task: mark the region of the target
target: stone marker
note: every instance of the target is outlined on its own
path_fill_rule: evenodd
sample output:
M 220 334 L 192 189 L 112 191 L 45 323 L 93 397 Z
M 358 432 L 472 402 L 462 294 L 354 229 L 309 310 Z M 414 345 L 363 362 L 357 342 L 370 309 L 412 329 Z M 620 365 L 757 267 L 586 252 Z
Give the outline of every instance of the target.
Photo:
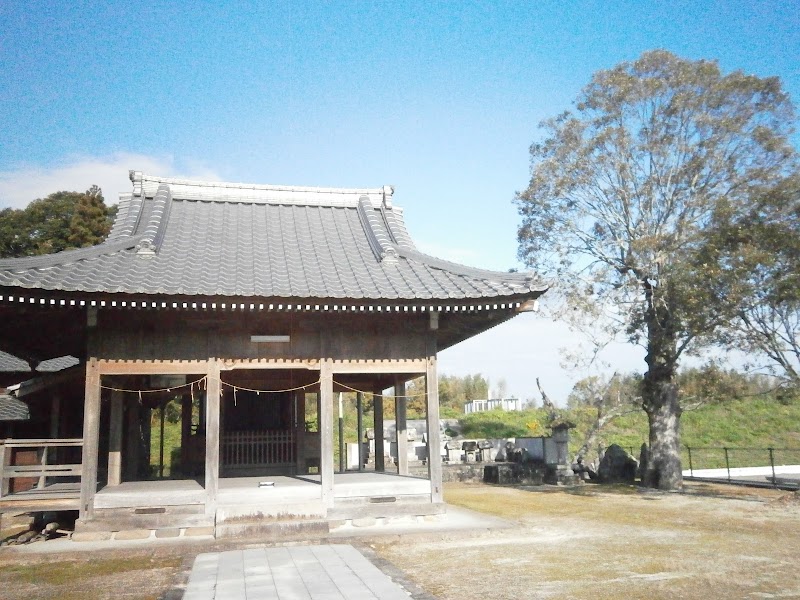
M 601 482 L 608 483 L 633 483 L 635 480 L 638 466 L 638 462 L 620 446 L 616 444 L 612 444 L 606 451 L 601 460 L 598 470 L 598 475 Z

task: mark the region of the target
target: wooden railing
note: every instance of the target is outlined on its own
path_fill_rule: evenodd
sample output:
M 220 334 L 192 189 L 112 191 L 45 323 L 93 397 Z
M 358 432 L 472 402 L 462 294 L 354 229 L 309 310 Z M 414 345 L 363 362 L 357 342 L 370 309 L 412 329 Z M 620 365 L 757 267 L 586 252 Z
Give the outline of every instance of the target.
M 284 466 L 295 465 L 295 443 L 293 431 L 276 430 L 274 431 L 252 431 L 223 433 L 220 441 L 222 464 L 227 467 L 253 467 L 265 465 L 274 466 Z
M 0 442 L 0 497 L 7 496 L 12 487 L 11 480 L 18 478 L 28 478 L 37 481 L 31 490 L 42 491 L 46 487 L 48 478 L 80 478 L 82 466 L 80 462 L 60 463 L 55 455 L 56 448 L 83 448 L 83 438 L 69 438 L 67 439 L 7 439 Z M 35 458 L 27 464 L 13 464 L 19 462 L 20 451 L 32 451 L 36 454 Z

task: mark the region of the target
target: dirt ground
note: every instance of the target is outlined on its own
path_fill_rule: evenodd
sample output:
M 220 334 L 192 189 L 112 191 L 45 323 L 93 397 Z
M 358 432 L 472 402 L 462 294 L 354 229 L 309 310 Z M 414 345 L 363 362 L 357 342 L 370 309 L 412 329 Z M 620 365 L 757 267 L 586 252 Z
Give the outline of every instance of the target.
M 453 484 L 446 489 L 446 499 L 450 503 L 510 519 L 518 526 L 475 537 L 427 544 L 401 543 L 372 545 L 376 552 L 405 572 L 408 577 L 439 600 L 471 598 L 514 599 L 562 599 L 679 598 L 683 599 L 800 598 L 799 558 L 800 554 L 800 499 L 797 494 L 769 490 L 690 484 L 684 494 L 648 492 L 628 487 L 610 488 L 588 485 L 569 490 L 548 488 L 503 488 L 480 485 Z
M 718 598 L 800 598 L 800 578 L 797 573 L 800 550 L 800 495 L 785 492 L 692 484 L 681 494 L 646 492 L 628 486 L 612 488 L 588 485 L 573 489 L 548 487 L 510 488 L 472 484 L 449 484 L 446 488 L 447 502 L 501 517 L 514 523 L 511 528 L 480 532 L 454 532 L 442 535 L 377 537 L 351 540 L 356 545 L 365 545 L 402 572 L 404 577 L 439 600 L 472 598 L 511 599 L 561 598 L 601 600 L 615 598 L 680 598 L 710 600 Z M 181 545 L 115 551 L 32 554 L 0 549 L 0 596 L 4 599 L 180 599 L 180 587 L 197 553 L 237 548 L 235 541 L 223 544 Z M 252 539 L 237 546 L 253 545 Z

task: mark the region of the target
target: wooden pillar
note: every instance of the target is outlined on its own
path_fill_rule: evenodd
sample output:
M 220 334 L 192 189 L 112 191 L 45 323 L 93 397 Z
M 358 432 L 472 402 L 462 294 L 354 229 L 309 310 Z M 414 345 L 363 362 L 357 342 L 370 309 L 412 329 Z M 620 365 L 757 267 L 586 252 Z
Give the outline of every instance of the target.
M 431 488 L 431 499 L 433 503 L 443 503 L 442 474 L 441 443 L 439 409 L 437 363 L 437 346 L 435 337 L 431 336 L 428 341 L 426 363 L 426 402 L 427 434 L 428 471 Z
M 375 472 L 385 472 L 385 458 L 384 438 L 383 434 L 384 426 L 383 401 L 382 390 L 377 390 L 374 392 L 373 403 L 374 425 L 375 467 Z
M 357 397 L 357 427 L 358 455 L 358 470 L 359 472 L 363 471 L 364 463 L 364 451 L 363 453 L 364 443 L 363 416 L 363 392 L 357 392 L 356 399 Z
M 126 480 L 130 481 L 138 479 L 140 457 L 141 453 L 141 434 L 140 413 L 141 409 L 138 398 L 128 402 L 127 411 L 127 439 L 126 443 L 124 476 Z
M 5 468 L 9 465 L 11 459 L 10 455 L 11 451 L 6 449 L 5 444 L 0 444 L 0 498 L 7 495 L 10 490 L 10 479 L 3 477 Z M 2 513 L 0 513 L 0 518 L 2 517 Z
M 180 468 L 183 475 L 189 472 L 189 447 L 191 435 L 192 415 L 192 397 L 191 393 L 183 393 L 181 396 L 181 435 L 180 458 Z
M 399 475 L 408 475 L 408 443 L 407 420 L 407 407 L 406 388 L 405 383 L 396 377 L 394 386 L 396 427 L 397 467 Z
M 90 358 L 86 365 L 82 460 L 81 479 L 80 520 L 89 520 L 93 517 L 94 509 L 94 498 L 96 493 L 99 445 L 99 432 L 101 404 L 100 399 L 101 390 L 99 369 L 96 358 Z
M 298 390 L 294 392 L 294 398 L 296 409 L 296 454 L 296 473 L 307 474 L 306 461 L 306 443 L 305 436 L 306 430 L 305 426 L 306 410 L 305 390 Z
M 61 397 L 58 392 L 54 392 L 51 398 L 50 419 L 50 430 L 49 435 L 51 439 L 60 438 L 60 415 Z
M 61 397 L 58 391 L 54 391 L 51 397 L 49 437 L 52 439 L 56 439 L 60 437 L 60 417 Z M 54 448 L 42 448 L 43 458 L 46 462 L 48 452 L 52 452 L 51 457 L 56 464 L 62 462 L 64 448 L 52 447 Z
M 114 391 L 111 394 L 110 419 L 109 448 L 108 461 L 108 486 L 114 486 L 119 485 L 122 481 L 122 443 L 123 421 L 123 404 L 124 398 L 122 392 Z
M 206 498 L 205 513 L 207 517 L 214 517 L 216 513 L 219 471 L 220 447 L 220 399 L 221 393 L 220 370 L 219 362 L 213 358 L 208 361 L 206 389 L 206 428 L 205 485 Z
M 320 455 L 321 496 L 323 503 L 326 507 L 332 507 L 334 502 L 334 471 L 333 448 L 333 410 L 334 398 L 332 365 L 330 360 L 323 358 L 320 363 L 320 391 L 319 414 Z

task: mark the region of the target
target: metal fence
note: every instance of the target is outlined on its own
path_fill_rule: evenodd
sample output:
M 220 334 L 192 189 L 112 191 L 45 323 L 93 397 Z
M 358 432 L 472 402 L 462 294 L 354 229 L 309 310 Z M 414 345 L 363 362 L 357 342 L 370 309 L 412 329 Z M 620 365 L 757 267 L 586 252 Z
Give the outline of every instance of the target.
M 685 469 L 684 475 L 693 478 L 722 480 L 752 484 L 775 485 L 787 483 L 791 486 L 800 483 L 800 448 L 757 448 L 735 447 L 693 447 L 685 446 L 683 450 L 682 461 Z

